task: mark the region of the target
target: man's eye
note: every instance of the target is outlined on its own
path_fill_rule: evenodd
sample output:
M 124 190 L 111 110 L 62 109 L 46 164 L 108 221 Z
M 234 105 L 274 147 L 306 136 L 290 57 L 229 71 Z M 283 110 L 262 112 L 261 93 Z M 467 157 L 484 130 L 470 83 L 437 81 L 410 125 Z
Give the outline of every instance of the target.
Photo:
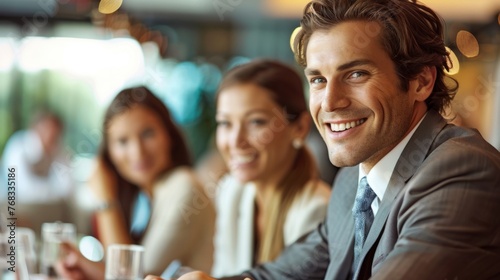
M 319 77 L 313 77 L 315 78 L 311 78 L 310 81 L 311 84 L 317 84 L 326 82 L 326 79 Z
M 352 72 L 350 76 L 350 78 L 354 78 L 355 79 L 360 78 L 367 75 L 367 73 L 363 71 L 354 71 L 356 72 Z

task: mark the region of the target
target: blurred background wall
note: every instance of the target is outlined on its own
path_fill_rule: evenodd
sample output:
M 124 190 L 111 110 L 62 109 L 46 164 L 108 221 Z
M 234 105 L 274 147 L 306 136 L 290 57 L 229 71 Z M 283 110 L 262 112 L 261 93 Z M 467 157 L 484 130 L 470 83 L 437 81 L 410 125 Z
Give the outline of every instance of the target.
M 298 24 L 306 0 L 123 0 L 19 0 L 0 2 L 0 152 L 8 137 L 15 131 L 25 127 L 34 108 L 43 106 L 53 108 L 66 120 L 65 142 L 75 155 L 80 156 L 94 153 L 99 142 L 102 111 L 113 96 L 123 87 L 138 84 L 146 84 L 169 105 L 176 119 L 185 129 L 196 159 L 203 153 L 213 129 L 213 94 L 222 73 L 230 66 L 257 57 L 268 57 L 294 64 L 289 42 L 291 33 Z M 463 0 L 459 1 L 428 0 L 422 1 L 437 10 L 447 22 L 446 36 L 447 44 L 457 57 L 454 73 L 461 86 L 454 105 L 460 123 L 479 129 L 487 139 L 498 141 L 495 135 L 495 104 L 500 81 L 498 77 L 500 34 L 500 2 L 495 0 Z
M 307 0 L 76 0 L 0 0 L 0 153 L 10 135 L 16 131 L 27 127 L 35 109 L 46 107 L 55 110 L 65 121 L 64 141 L 70 164 L 60 166 L 60 172 L 70 172 L 79 183 L 84 182 L 89 170 L 89 162 L 97 150 L 101 137 L 101 124 L 103 111 L 115 94 L 125 87 L 141 84 L 148 86 L 165 102 L 184 131 L 194 156 L 198 160 L 204 155 L 213 140 L 214 93 L 222 74 L 230 67 L 254 58 L 275 58 L 295 66 L 290 46 L 290 35 L 297 25 Z M 452 114 L 457 116 L 455 122 L 462 125 L 477 128 L 491 143 L 500 148 L 500 0 L 426 0 L 422 2 L 436 9 L 446 21 L 446 42 L 455 57 L 451 74 L 460 82 L 460 90 L 453 104 Z

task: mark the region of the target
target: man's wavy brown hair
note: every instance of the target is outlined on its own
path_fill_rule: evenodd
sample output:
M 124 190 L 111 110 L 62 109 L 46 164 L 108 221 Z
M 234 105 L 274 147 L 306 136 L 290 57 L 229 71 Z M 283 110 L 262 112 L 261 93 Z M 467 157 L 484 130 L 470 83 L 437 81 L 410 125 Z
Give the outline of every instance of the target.
M 440 17 L 431 9 L 419 3 L 415 0 L 313 0 L 306 5 L 301 23 L 301 28 L 294 41 L 294 51 L 297 62 L 303 66 L 307 65 L 306 57 L 307 45 L 312 34 L 319 30 L 327 30 L 342 22 L 359 20 L 379 23 L 381 29 L 379 35 L 370 38 L 378 38 L 395 64 L 396 70 L 399 77 L 400 86 L 404 91 L 408 90 L 410 80 L 414 79 L 425 67 L 435 67 L 437 71 L 436 81 L 432 93 L 426 101 L 428 109 L 433 109 L 442 113 L 451 102 L 458 89 L 458 84 L 456 80 L 445 75 L 444 69 L 449 70 L 449 54 L 445 47 L 443 36 L 443 24 Z M 449 79 L 450 83 L 445 83 L 445 76 Z M 367 34 L 374 30 L 366 30 Z

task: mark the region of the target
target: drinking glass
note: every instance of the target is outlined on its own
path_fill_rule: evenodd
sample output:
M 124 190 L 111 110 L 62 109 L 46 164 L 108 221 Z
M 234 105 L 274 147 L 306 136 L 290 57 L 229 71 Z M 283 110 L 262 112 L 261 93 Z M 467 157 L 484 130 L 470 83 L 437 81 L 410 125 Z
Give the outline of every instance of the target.
M 34 230 L 24 227 L 19 227 L 15 230 L 17 230 L 17 245 L 19 249 L 22 249 L 22 251 L 26 265 L 27 270 L 30 275 L 37 274 L 37 261 L 36 246 L 35 241 L 36 243 L 36 238 Z
M 112 244 L 108 246 L 107 250 L 105 268 L 105 280 L 136 280 L 144 278 L 143 267 L 143 263 L 144 247 L 139 245 Z
M 42 223 L 42 251 L 40 261 L 40 272 L 45 275 L 49 278 L 57 278 L 57 274 L 55 272 L 54 266 L 58 260 L 62 257 L 61 255 L 62 251 L 60 247 L 61 242 L 68 242 L 76 245 L 76 230 L 74 224 L 68 223 L 54 222 L 56 223 Z

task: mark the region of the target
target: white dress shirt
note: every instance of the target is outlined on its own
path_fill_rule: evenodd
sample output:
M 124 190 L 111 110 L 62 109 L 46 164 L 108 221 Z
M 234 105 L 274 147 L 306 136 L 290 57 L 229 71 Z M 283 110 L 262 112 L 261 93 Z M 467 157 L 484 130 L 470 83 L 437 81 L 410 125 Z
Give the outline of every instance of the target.
M 361 164 L 359 168 L 359 175 L 358 182 L 365 176 L 367 177 L 367 181 L 369 185 L 375 193 L 377 197 L 374 200 L 371 205 L 374 214 L 375 216 L 379 208 L 380 203 L 383 198 L 393 172 L 397 162 L 403 151 L 406 146 L 416 130 L 420 125 L 425 116 L 425 114 L 417 125 L 408 133 L 403 140 L 399 143 L 387 154 L 378 162 L 375 165 L 367 175 L 361 167 Z

